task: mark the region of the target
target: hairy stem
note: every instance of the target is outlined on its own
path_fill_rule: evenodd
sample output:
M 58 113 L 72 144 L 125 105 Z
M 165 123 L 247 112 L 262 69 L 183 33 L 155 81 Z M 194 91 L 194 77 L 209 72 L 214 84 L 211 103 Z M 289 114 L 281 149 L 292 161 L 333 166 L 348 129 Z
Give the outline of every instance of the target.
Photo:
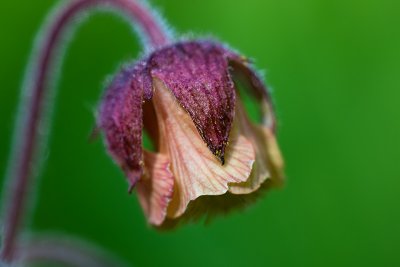
M 100 249 L 89 244 L 74 240 L 70 238 L 65 238 L 59 236 L 35 238 L 27 243 L 18 246 L 18 254 L 22 256 L 18 260 L 18 262 L 23 264 L 40 263 L 42 262 L 47 263 L 55 263 L 62 264 L 62 266 L 87 267 L 108 267 L 112 266 L 125 267 L 128 265 L 107 252 Z
M 58 66 L 54 66 L 54 60 L 57 56 L 57 50 L 61 43 L 62 36 L 77 16 L 83 12 L 95 7 L 107 6 L 120 11 L 138 24 L 149 46 L 153 48 L 164 45 L 169 41 L 165 32 L 152 13 L 136 0 L 68 0 L 45 25 L 43 32 L 34 49 L 37 53 L 30 63 L 26 73 L 26 83 L 24 87 L 20 104 L 19 117 L 17 121 L 14 135 L 14 143 L 12 148 L 7 177 L 10 186 L 7 191 L 3 213 L 3 232 L 2 249 L 0 255 L 0 261 L 11 262 L 15 259 L 15 251 L 19 231 L 26 209 L 27 196 L 30 189 L 30 181 L 34 172 L 38 171 L 34 168 L 36 162 L 35 157 L 39 149 L 40 135 L 47 131 L 43 121 L 46 113 L 46 100 L 51 88 L 49 88 L 51 74 L 50 69 L 57 69 Z

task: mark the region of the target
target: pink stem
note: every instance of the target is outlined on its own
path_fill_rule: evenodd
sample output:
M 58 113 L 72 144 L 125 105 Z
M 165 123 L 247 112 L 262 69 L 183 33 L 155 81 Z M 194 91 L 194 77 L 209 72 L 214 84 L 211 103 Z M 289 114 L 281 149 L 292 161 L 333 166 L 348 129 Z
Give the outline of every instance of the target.
M 20 256 L 17 262 L 22 264 L 43 263 L 58 263 L 67 266 L 98 267 L 109 267 L 111 266 L 124 267 L 128 265 L 106 251 L 102 250 L 87 243 L 79 242 L 70 238 L 71 237 L 65 238 L 58 236 L 52 237 L 48 237 L 34 238 L 18 246 L 18 253 Z
M 3 246 L 0 255 L 0 261 L 11 262 L 15 260 L 15 253 L 19 230 L 26 210 L 27 195 L 30 181 L 33 175 L 34 169 L 34 156 L 39 147 L 39 127 L 45 113 L 44 111 L 45 100 L 49 90 L 47 85 L 49 78 L 49 72 L 52 61 L 55 56 L 55 52 L 60 43 L 60 38 L 77 14 L 93 7 L 104 6 L 110 6 L 116 8 L 124 13 L 128 13 L 129 17 L 133 19 L 141 27 L 144 34 L 149 40 L 149 45 L 153 48 L 164 45 L 168 42 L 168 38 L 155 18 L 152 13 L 148 10 L 136 0 L 75 0 L 73 1 L 68 1 L 51 21 L 39 44 L 39 50 L 37 59 L 33 62 L 31 68 L 27 72 L 32 72 L 25 92 L 26 102 L 22 101 L 20 105 L 23 105 L 21 117 L 17 122 L 15 133 L 16 137 L 12 150 L 12 156 L 9 165 L 9 177 L 10 187 L 3 215 Z

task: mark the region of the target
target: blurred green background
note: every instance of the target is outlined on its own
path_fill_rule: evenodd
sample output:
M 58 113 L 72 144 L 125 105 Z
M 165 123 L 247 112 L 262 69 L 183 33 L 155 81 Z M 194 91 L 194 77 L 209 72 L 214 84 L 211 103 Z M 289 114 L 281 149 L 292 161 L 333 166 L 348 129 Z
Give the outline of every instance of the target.
M 268 84 L 273 88 L 279 117 L 279 141 L 286 160 L 287 184 L 283 189 L 272 191 L 248 209 L 216 220 L 210 225 L 188 224 L 172 232 L 158 232 L 148 227 L 136 198 L 127 194 L 127 185 L 121 172 L 106 155 L 101 139 L 89 144 L 88 136 L 94 124 L 93 110 L 97 103 L 105 77 L 114 72 L 119 63 L 136 57 L 140 51 L 139 42 L 126 23 L 110 14 L 96 14 L 79 28 L 67 51 L 60 80 L 51 137 L 44 169 L 40 179 L 40 188 L 31 228 L 36 232 L 61 232 L 90 240 L 126 259 L 135 266 L 400 266 L 400 120 L 400 1 L 394 0 L 250 0 L 242 1 L 220 0 L 152 0 L 178 32 L 211 33 L 254 59 L 258 68 L 266 71 Z M 57 3 L 52 0 L 29 1 L 17 0 L 1 0 L 0 8 L 0 174 L 5 172 L 21 79 L 35 34 L 49 10 Z

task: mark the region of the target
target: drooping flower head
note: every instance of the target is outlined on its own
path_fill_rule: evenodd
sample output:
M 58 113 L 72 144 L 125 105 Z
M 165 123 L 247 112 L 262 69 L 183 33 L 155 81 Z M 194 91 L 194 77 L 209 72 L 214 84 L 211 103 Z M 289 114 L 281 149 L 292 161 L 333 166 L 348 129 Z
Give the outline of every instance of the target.
M 131 192 L 135 187 L 141 204 L 150 224 L 165 228 L 175 225 L 183 220 L 230 210 L 254 200 L 261 192 L 282 180 L 282 161 L 275 139 L 275 120 L 270 99 L 261 81 L 246 60 L 217 43 L 210 41 L 191 41 L 172 43 L 173 37 L 150 7 L 138 0 L 70 0 L 62 4 L 46 21 L 35 43 L 27 70 L 15 132 L 15 138 L 9 163 L 10 194 L 5 206 L 0 254 L 0 265 L 18 265 L 22 255 L 38 255 L 41 260 L 58 260 L 70 264 L 87 266 L 87 259 L 92 260 L 93 256 L 85 257 L 86 253 L 71 247 L 60 246 L 64 256 L 58 258 L 57 244 L 44 246 L 43 252 L 35 253 L 35 245 L 20 250 L 19 232 L 25 209 L 31 179 L 37 171 L 35 158 L 40 158 L 41 143 L 40 138 L 47 130 L 45 119 L 48 107 L 46 103 L 49 98 L 52 84 L 55 79 L 53 69 L 57 71 L 64 38 L 76 18 L 90 10 L 110 9 L 131 20 L 138 27 L 145 51 L 154 51 L 130 66 L 122 69 L 106 91 L 98 112 L 98 129 L 103 129 L 108 150 L 127 176 Z M 241 92 L 236 89 L 241 82 L 256 99 L 263 112 L 262 123 L 256 124 L 249 120 L 240 99 Z M 151 136 L 157 151 L 149 151 L 142 148 L 142 134 L 144 130 Z
M 131 190 L 135 187 L 142 207 L 150 223 L 158 227 L 175 222 L 192 214 L 200 215 L 204 212 L 227 211 L 258 194 L 263 189 L 279 183 L 283 178 L 283 163 L 275 137 L 275 117 L 268 92 L 262 81 L 245 58 L 231 51 L 219 43 L 207 40 L 197 40 L 180 42 L 159 48 L 146 57 L 123 69 L 114 79 L 106 91 L 99 109 L 98 125 L 104 131 L 106 144 L 111 155 L 127 176 Z M 255 123 L 249 119 L 242 102 L 238 84 L 242 84 L 258 102 L 262 112 L 262 123 Z M 142 141 L 143 129 L 147 132 L 156 146 L 156 151 L 143 150 Z

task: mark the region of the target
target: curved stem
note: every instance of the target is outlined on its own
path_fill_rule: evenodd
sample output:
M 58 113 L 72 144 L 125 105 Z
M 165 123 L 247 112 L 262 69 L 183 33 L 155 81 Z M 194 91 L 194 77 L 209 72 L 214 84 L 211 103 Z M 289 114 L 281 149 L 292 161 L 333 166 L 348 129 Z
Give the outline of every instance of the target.
M 3 243 L 0 259 L 6 262 L 12 262 L 14 258 L 16 243 L 18 236 L 18 231 L 24 216 L 26 202 L 29 184 L 34 172 L 34 157 L 39 147 L 39 136 L 44 129 L 42 125 L 45 112 L 46 98 L 49 93 L 49 88 L 50 69 L 57 69 L 52 66 L 61 38 L 76 16 L 82 12 L 94 7 L 109 6 L 128 14 L 141 28 L 145 38 L 149 39 L 149 45 L 153 48 L 164 45 L 168 42 L 168 38 L 163 29 L 151 12 L 135 0 L 75 0 L 68 1 L 58 11 L 47 24 L 42 36 L 36 45 L 37 55 L 33 58 L 27 71 L 27 79 L 20 104 L 19 117 L 16 124 L 14 142 L 8 170 L 9 187 L 3 215 Z
M 68 238 L 66 239 L 58 236 L 56 237 L 35 238 L 28 243 L 18 246 L 18 254 L 21 255 L 17 262 L 26 263 L 34 263 L 38 262 L 53 263 L 58 263 L 63 265 L 61 266 L 88 267 L 107 267 L 111 266 L 126 267 L 128 265 L 109 253 L 89 244 Z

